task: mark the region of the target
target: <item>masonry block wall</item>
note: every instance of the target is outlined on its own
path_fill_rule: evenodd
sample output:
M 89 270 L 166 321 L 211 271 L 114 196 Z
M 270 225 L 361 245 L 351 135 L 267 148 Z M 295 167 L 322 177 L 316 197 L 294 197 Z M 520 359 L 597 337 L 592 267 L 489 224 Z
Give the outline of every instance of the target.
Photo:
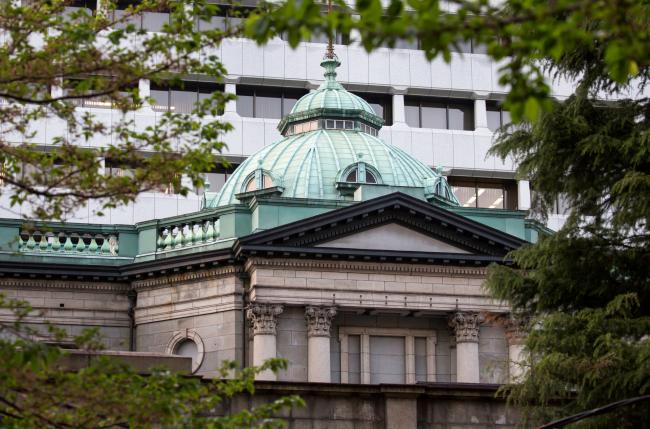
M 97 328 L 102 342 L 110 350 L 129 350 L 129 319 L 128 312 L 129 304 L 127 293 L 128 285 L 119 283 L 85 282 L 54 280 L 17 280 L 7 279 L 0 282 L 0 293 L 8 299 L 27 301 L 35 311 L 24 321 L 31 327 L 43 333 L 43 339 L 48 340 L 46 320 L 67 332 L 70 338 L 63 341 L 61 345 L 72 344 L 72 337 L 81 334 L 86 328 Z M 10 310 L 1 309 L 0 318 L 6 321 L 13 320 Z
M 199 348 L 200 363 L 196 370 L 197 374 L 207 376 L 216 375 L 224 360 L 233 360 L 243 363 L 244 341 L 243 284 L 234 267 L 229 267 L 199 272 L 174 275 L 153 280 L 135 281 L 133 285 L 138 292 L 137 306 L 135 311 L 137 351 L 173 353 L 177 345 L 186 338 L 192 339 Z

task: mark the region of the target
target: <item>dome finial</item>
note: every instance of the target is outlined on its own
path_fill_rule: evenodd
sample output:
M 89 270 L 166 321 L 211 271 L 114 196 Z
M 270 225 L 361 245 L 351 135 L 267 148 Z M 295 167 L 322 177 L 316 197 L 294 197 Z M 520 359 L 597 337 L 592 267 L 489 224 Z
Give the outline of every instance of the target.
M 333 40 L 332 36 L 329 36 L 328 41 L 326 52 L 321 65 L 325 70 L 324 76 L 326 79 L 326 81 L 334 82 L 337 75 L 336 68 L 340 66 L 340 62 L 334 51 Z M 328 14 L 331 14 L 332 8 L 331 0 L 328 0 Z

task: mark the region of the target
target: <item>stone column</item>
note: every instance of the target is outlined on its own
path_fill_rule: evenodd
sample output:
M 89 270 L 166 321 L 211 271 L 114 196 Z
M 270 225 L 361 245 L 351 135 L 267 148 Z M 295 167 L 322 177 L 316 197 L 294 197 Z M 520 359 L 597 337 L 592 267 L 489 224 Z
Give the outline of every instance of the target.
M 525 180 L 520 180 L 517 182 L 518 188 L 517 190 L 518 194 L 518 210 L 529 210 L 531 207 L 531 199 L 530 186 L 529 181 Z
M 252 303 L 248 308 L 246 312 L 247 318 L 252 325 L 253 339 L 253 366 L 260 366 L 268 359 L 276 357 L 276 336 L 277 316 L 283 312 L 283 306 L 278 304 L 270 304 Z M 277 377 L 272 371 L 267 370 L 259 373 L 256 377 L 257 380 L 268 380 L 275 381 Z
M 525 360 L 524 349 L 524 345 L 527 333 L 526 330 L 528 323 L 527 319 L 519 317 L 510 316 L 506 322 L 506 336 L 508 344 L 508 356 L 509 382 L 514 383 L 519 382 L 526 373 L 524 365 Z
M 480 383 L 479 358 L 479 329 L 482 319 L 479 313 L 467 312 L 462 312 L 458 311 L 449 316 L 449 325 L 455 333 L 456 339 L 456 344 L 457 382 L 462 383 Z
M 483 98 L 478 98 L 474 100 L 474 113 L 475 127 L 475 131 L 487 132 L 491 132 L 488 127 L 487 116 L 486 100 Z
M 331 382 L 330 343 L 330 330 L 332 320 L 337 313 L 335 307 L 327 307 L 307 306 L 305 310 L 305 317 L 307 322 L 308 332 L 308 382 L 320 382 L 327 383 Z
M 406 91 L 400 88 L 393 91 L 392 99 L 393 115 L 393 127 L 406 127 L 405 104 L 405 97 L 404 95 Z
M 236 104 L 236 100 L 231 100 L 226 103 L 224 109 L 224 114 L 237 115 Z M 224 93 L 236 95 L 236 84 L 232 83 L 226 83 L 224 86 Z

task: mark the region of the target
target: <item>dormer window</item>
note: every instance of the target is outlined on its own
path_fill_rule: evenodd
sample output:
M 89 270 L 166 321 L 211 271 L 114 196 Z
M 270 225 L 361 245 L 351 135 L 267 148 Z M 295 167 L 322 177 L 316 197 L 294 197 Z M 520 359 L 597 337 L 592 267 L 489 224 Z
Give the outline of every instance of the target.
M 272 176 L 267 172 L 261 169 L 257 169 L 253 174 L 251 174 L 249 179 L 245 182 L 246 184 L 242 192 L 251 192 L 271 188 L 277 185 L 274 180 Z
M 345 169 L 342 175 L 342 182 L 351 183 L 358 183 L 377 184 L 381 183 L 380 175 L 373 167 L 363 162 L 358 162 Z

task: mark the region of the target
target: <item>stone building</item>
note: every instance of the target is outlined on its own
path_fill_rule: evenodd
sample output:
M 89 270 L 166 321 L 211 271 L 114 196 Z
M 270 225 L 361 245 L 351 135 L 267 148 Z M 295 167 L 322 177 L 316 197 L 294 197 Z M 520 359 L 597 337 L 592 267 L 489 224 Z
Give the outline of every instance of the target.
M 518 210 L 493 210 L 461 206 L 446 178 L 403 150 L 377 137 L 384 121 L 363 98 L 349 92 L 335 79 L 340 60 L 328 55 L 321 63 L 325 71 L 322 85 L 300 98 L 277 126 L 283 138 L 251 155 L 230 176 L 219 193 L 204 193 L 201 210 L 179 216 L 150 220 L 131 225 L 74 223 L 42 225 L 28 230 L 16 219 L 0 220 L 0 293 L 29 301 L 41 314 L 27 320 L 36 326 L 48 319 L 75 335 L 87 327 L 98 327 L 109 350 L 174 354 L 192 357 L 192 372 L 208 377 L 216 375 L 221 362 L 232 359 L 243 365 L 258 365 L 270 357 L 284 357 L 290 362 L 286 372 L 260 374 L 260 395 L 248 402 L 294 391 L 308 399 L 307 410 L 295 410 L 288 417 L 292 427 L 503 427 L 512 426 L 516 420 L 493 395 L 497 386 L 519 375 L 520 334 L 489 315 L 508 316 L 508 304 L 491 299 L 482 288 L 489 263 L 508 263 L 506 254 L 548 231 Z

